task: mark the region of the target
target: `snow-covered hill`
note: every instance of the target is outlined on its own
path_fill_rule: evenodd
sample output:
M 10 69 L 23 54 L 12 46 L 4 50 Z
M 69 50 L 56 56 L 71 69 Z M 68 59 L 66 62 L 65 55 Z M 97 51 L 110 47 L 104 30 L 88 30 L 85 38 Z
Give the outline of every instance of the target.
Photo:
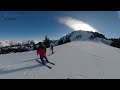
M 35 61 L 34 59 L 38 56 L 36 56 L 36 51 L 31 51 L 27 52 L 19 53 L 12 54 L 0 55 L 0 78 L 11 78 L 28 79 L 32 79 L 30 78 L 37 79 L 62 79 L 89 79 L 94 78 L 92 79 L 100 78 L 98 79 L 116 78 L 120 78 L 120 49 L 115 48 L 102 43 L 98 43 L 90 41 L 74 41 L 69 43 L 54 47 L 54 49 L 55 53 L 52 55 L 50 55 L 50 51 L 48 47 L 47 52 L 48 59 L 56 64 L 55 66 L 48 64 L 46 65 L 49 65 L 53 67 L 52 70 L 48 69 L 47 67 L 43 66 Z
M 62 43 L 69 41 L 67 40 L 72 41 L 92 41 L 97 42 L 104 43 L 108 45 L 111 45 L 112 41 L 113 40 L 107 40 L 109 39 L 105 38 L 105 36 L 96 32 L 91 32 L 79 30 L 78 31 L 74 31 L 61 38 L 55 42 L 55 45 L 59 45 L 62 41 Z

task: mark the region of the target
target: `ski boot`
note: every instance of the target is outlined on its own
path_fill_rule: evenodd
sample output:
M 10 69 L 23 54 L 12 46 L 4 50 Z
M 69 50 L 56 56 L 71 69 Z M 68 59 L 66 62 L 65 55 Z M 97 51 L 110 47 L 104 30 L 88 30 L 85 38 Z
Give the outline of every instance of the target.
M 42 60 L 41 60 L 43 65 L 45 65 L 45 62 Z

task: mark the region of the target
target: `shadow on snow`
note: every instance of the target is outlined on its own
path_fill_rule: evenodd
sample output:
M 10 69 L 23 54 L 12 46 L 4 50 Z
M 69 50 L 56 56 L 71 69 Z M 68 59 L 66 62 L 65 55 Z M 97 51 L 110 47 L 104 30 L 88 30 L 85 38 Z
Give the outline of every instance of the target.
M 26 67 L 16 69 L 8 70 L 0 69 L 0 74 L 6 74 L 16 72 L 24 70 L 29 69 L 40 67 L 45 66 L 41 64 L 37 64 L 37 65 Z

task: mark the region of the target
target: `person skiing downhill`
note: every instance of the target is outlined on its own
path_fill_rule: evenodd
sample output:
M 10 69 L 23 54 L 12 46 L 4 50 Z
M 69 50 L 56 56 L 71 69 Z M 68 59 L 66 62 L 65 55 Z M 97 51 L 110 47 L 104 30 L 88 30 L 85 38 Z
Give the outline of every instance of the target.
M 45 58 L 47 62 L 49 62 L 46 55 L 46 47 L 43 43 L 39 42 L 39 46 L 37 50 L 37 56 L 39 53 L 40 57 L 40 58 L 43 64 L 45 64 L 44 59 Z
M 53 43 L 50 44 L 50 49 L 53 55 L 53 49 L 54 51 L 53 47 Z

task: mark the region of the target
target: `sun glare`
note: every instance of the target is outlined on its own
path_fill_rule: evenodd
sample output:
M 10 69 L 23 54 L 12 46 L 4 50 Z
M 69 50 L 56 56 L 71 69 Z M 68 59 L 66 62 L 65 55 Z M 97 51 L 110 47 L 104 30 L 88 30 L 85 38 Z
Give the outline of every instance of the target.
M 77 31 L 78 30 L 90 31 L 95 32 L 97 31 L 89 25 L 84 23 L 85 24 L 74 24 L 70 26 L 74 29 L 73 30 Z
M 60 17 L 59 20 L 60 23 L 64 24 L 70 28 L 75 31 L 80 30 L 86 31 L 99 32 L 97 30 L 88 24 L 80 20 L 70 17 Z

